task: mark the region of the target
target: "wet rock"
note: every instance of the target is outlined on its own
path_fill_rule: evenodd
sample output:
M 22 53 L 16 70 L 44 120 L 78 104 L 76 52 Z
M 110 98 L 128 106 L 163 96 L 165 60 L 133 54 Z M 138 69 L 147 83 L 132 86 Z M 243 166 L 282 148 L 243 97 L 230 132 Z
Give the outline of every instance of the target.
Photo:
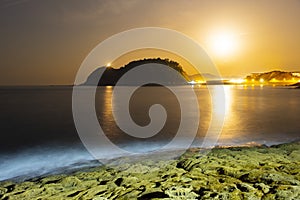
M 123 178 L 119 178 L 113 182 L 118 186 L 120 186 L 123 181 Z
M 165 193 L 172 199 L 196 199 L 199 195 L 194 192 L 193 192 L 191 187 L 187 188 L 183 187 L 172 187 L 165 191 Z
M 122 163 L 114 167 L 98 167 L 85 171 L 79 171 L 75 173 L 66 175 L 54 175 L 42 178 L 34 179 L 19 183 L 9 182 L 4 182 L 0 183 L 0 199 L 99 199 L 157 199 L 161 198 L 172 199 L 276 199 L 300 199 L 300 143 L 292 143 L 270 147 L 256 147 L 216 148 L 209 152 L 198 152 L 196 148 L 190 151 L 177 160 L 171 160 L 155 162 L 154 160 L 141 160 L 140 162 L 128 163 Z
M 270 192 L 270 186 L 266 185 L 263 183 L 258 183 L 254 184 L 254 187 L 266 194 Z
M 300 188 L 299 186 L 295 186 L 281 185 L 282 186 L 278 186 L 272 193 L 269 193 L 262 198 L 265 199 L 270 199 L 287 200 L 291 200 L 300 199 Z
M 145 194 L 138 198 L 138 200 L 148 200 L 156 198 L 166 198 L 170 197 L 163 192 L 151 192 L 153 193 L 149 193 Z
M 293 151 L 289 154 L 289 157 L 294 160 L 300 161 L 300 150 L 295 150 Z

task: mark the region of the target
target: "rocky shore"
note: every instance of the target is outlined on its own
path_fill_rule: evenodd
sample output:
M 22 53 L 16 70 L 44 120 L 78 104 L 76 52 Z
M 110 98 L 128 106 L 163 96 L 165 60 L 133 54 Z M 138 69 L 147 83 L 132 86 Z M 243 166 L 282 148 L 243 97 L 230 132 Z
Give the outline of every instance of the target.
M 154 199 L 228 199 L 232 200 L 237 199 L 300 199 L 300 142 L 293 142 L 295 143 L 284 144 L 268 147 L 264 146 L 248 147 L 243 147 L 215 148 L 209 151 L 207 150 L 191 149 L 179 158 L 171 160 L 155 161 L 152 159 L 144 159 L 139 162 L 128 163 L 124 162 L 114 167 L 103 166 L 94 168 L 87 170 L 82 170 L 71 174 L 53 175 L 46 177 L 34 179 L 19 183 L 10 181 L 0 183 L 0 199 L 6 200 L 11 199 L 92 199 L 96 200 L 111 199 L 137 199 L 141 200 Z

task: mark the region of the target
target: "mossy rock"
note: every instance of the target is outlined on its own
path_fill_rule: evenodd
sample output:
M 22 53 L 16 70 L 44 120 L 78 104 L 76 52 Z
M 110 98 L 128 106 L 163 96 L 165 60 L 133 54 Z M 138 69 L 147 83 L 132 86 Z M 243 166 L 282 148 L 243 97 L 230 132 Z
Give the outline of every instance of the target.
M 262 198 L 264 199 L 270 199 L 287 200 L 293 200 L 300 199 L 300 187 L 298 186 L 296 186 L 282 185 L 277 187 L 271 190 L 273 190 L 273 191 L 267 194 Z
M 75 173 L 62 175 L 54 175 L 42 178 L 38 178 L 19 183 L 11 182 L 4 182 L 0 183 L 0 199 L 125 199 L 231 199 L 300 199 L 300 162 L 299 158 L 300 152 L 300 143 L 280 145 L 269 147 L 246 147 L 224 148 L 214 149 L 210 152 L 197 152 L 197 148 L 190 151 L 177 160 L 158 161 L 152 160 L 145 160 L 129 163 L 124 162 L 115 167 L 98 167 L 83 171 L 79 171 Z

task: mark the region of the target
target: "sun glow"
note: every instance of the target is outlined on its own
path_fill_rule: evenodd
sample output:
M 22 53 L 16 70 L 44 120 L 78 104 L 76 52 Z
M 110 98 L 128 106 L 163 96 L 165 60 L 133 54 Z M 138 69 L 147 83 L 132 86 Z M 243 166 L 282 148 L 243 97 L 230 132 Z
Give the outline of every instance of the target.
M 227 56 L 235 52 L 235 51 L 237 47 L 237 40 L 236 36 L 232 33 L 228 32 L 220 32 L 218 33 L 210 36 L 210 43 L 212 51 L 218 56 Z

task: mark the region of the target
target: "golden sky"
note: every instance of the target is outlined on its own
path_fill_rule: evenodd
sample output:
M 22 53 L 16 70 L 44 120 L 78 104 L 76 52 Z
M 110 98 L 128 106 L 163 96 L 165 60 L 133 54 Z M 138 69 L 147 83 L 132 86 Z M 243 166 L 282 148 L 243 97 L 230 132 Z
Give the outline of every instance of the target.
M 197 41 L 204 48 L 215 63 L 223 76 L 244 76 L 249 73 L 279 69 L 290 71 L 300 71 L 300 0 L 254 0 L 250 1 L 240 0 L 164 0 L 160 1 L 132 0 L 99 1 L 95 0 L 67 0 L 63 1 L 43 0 L 8 0 L 0 2 L 0 85 L 27 85 L 60 84 L 73 84 L 76 73 L 87 54 L 99 43 L 114 34 L 133 28 L 154 26 L 172 29 L 183 33 Z

